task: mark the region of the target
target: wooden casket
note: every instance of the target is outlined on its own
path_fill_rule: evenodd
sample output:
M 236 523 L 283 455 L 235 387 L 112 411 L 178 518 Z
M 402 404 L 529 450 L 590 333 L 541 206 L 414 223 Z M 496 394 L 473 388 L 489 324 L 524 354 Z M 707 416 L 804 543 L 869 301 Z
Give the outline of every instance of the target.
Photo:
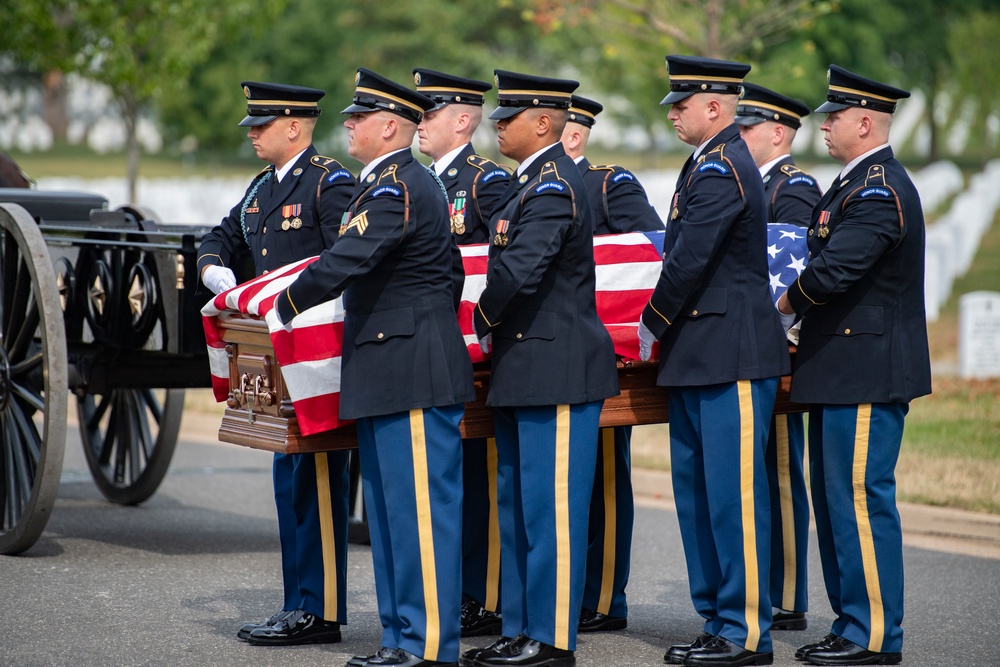
M 249 316 L 236 316 L 221 322 L 229 366 L 229 395 L 218 438 L 224 442 L 282 453 L 301 453 L 356 448 L 356 430 L 353 424 L 308 436 L 302 435 L 276 359 L 266 324 L 263 320 Z M 655 384 L 657 372 L 657 362 L 618 363 L 621 394 L 605 400 L 600 418 L 600 426 L 642 425 L 668 422 L 668 390 Z M 474 369 L 476 400 L 466 404 L 461 429 L 464 437 L 486 437 L 494 435 L 492 409 L 485 406 L 490 374 L 488 365 L 479 364 Z M 791 377 L 783 376 L 780 381 L 774 410 L 776 414 L 806 411 L 806 406 L 790 402 Z

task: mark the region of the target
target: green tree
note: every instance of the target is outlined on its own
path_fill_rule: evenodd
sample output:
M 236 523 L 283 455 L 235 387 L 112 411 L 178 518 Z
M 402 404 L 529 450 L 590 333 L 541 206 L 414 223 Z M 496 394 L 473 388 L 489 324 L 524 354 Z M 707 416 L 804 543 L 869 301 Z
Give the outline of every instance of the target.
M 535 28 L 523 13 L 528 0 L 503 0 L 495 3 L 443 0 L 427 0 L 417 3 L 370 3 L 363 5 L 345 0 L 291 0 L 268 26 L 266 34 L 254 36 L 246 29 L 234 31 L 230 39 L 217 43 L 206 64 L 190 72 L 187 89 L 163 103 L 163 120 L 172 139 L 193 135 L 203 149 L 230 149 L 245 140 L 245 132 L 234 125 L 245 109 L 245 100 L 237 88 L 241 80 L 278 81 L 323 89 L 327 93 L 320 105 L 323 110 L 316 142 L 322 146 L 323 136 L 342 135 L 338 111 L 347 106 L 353 94 L 355 73 L 361 65 L 400 82 L 412 81 L 412 68 L 420 66 L 489 81 L 494 68 L 540 67 L 554 58 L 542 55 Z
M 224 3 L 207 3 L 196 0 L 43 0 L 33 3 L 16 3 L 3 9 L 0 41 L 9 55 L 44 72 L 55 70 L 78 73 L 85 77 L 109 85 L 126 128 L 127 175 L 129 198 L 135 200 L 140 154 L 136 130 L 141 111 L 155 109 L 155 105 L 184 89 L 189 73 L 206 60 L 215 42 L 227 37 L 231 27 L 250 22 L 251 18 L 266 21 L 272 12 L 280 10 L 282 2 L 271 2 L 260 6 L 247 0 Z

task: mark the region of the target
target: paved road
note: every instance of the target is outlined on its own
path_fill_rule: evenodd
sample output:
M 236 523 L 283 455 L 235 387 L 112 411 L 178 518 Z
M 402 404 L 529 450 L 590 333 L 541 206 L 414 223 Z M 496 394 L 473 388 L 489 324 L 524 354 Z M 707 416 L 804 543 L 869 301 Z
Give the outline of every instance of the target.
M 262 648 L 236 641 L 234 633 L 242 621 L 264 618 L 279 607 L 279 557 L 268 453 L 214 443 L 215 432 L 202 421 L 200 429 L 186 424 L 171 470 L 159 492 L 142 507 L 120 507 L 105 502 L 90 479 L 76 437 L 70 435 L 59 498 L 45 534 L 33 548 L 20 557 L 0 557 L 0 666 L 262 666 L 266 665 L 339 666 L 352 654 L 369 652 L 378 646 L 379 632 L 369 550 L 352 544 L 349 555 L 349 624 L 342 644 L 322 647 Z M 907 601 L 905 665 L 1000 665 L 1000 651 L 995 634 L 1000 611 L 1000 560 L 906 547 Z M 666 645 L 690 639 L 701 631 L 689 600 L 676 519 L 669 501 L 644 498 L 637 510 L 628 631 L 580 637 L 577 654 L 580 667 L 615 665 L 661 665 Z M 794 647 L 823 636 L 833 618 L 825 597 L 813 538 L 810 593 L 813 604 L 809 631 L 775 633 L 775 665 L 796 665 Z M 465 640 L 462 648 L 480 645 L 478 640 Z

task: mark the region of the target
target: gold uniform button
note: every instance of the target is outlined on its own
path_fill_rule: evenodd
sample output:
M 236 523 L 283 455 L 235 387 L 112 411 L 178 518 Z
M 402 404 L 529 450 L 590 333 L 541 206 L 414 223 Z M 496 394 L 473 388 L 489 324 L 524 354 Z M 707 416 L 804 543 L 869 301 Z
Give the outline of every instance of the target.
M 267 254 L 267 250 L 265 247 L 261 252 L 262 256 L 266 256 Z
M 844 331 L 845 336 L 846 335 L 848 335 L 851 333 L 851 329 L 850 328 L 846 328 Z
M 697 316 L 698 314 L 698 310 L 696 309 L 692 311 L 692 316 Z
M 381 332 L 377 334 L 377 338 L 380 339 L 380 340 L 384 338 L 384 333 Z
M 522 339 L 523 335 L 522 333 L 518 333 L 516 336 L 517 339 Z

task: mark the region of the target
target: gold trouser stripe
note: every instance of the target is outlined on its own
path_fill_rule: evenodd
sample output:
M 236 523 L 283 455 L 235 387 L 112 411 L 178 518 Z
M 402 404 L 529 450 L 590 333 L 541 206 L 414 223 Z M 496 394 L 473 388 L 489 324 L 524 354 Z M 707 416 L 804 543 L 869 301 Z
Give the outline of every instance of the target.
M 860 404 L 857 411 L 852 480 L 853 484 L 854 506 L 866 586 L 870 607 L 871 634 L 869 640 L 868 650 L 878 652 L 882 650 L 884 631 L 884 615 L 875 550 L 867 504 L 865 484 L 871 420 L 871 404 Z
M 750 381 L 737 381 L 740 421 L 740 482 L 745 574 L 745 617 L 747 628 L 746 650 L 756 651 L 760 637 L 759 618 L 759 578 L 757 554 L 755 515 L 754 480 L 755 427 L 751 385 Z
M 791 483 L 791 456 L 788 423 L 788 415 L 775 415 L 776 454 L 778 481 L 780 514 L 782 526 L 783 577 L 781 608 L 787 610 L 795 610 L 796 576 L 797 557 L 794 513 Z
M 556 586 L 554 644 L 556 648 L 569 649 L 571 560 L 570 546 L 569 503 L 569 487 L 570 421 L 570 405 L 565 404 L 556 406 L 555 460 L 554 465 L 556 560 Z
M 323 619 L 330 621 L 339 621 L 337 600 L 338 600 L 337 562 L 336 545 L 333 529 L 333 519 L 329 473 L 328 453 L 323 452 L 315 454 L 315 470 L 324 574 L 324 608 Z
M 498 455 L 495 438 L 488 438 L 486 444 L 488 485 L 489 505 L 487 572 L 485 609 L 492 611 L 497 611 L 500 581 L 500 535 L 497 496 L 497 483 Z
M 413 409 L 409 412 L 414 481 L 415 501 L 426 620 L 425 645 L 423 656 L 424 660 L 437 660 L 440 640 L 440 621 L 437 592 L 436 571 L 430 498 L 429 493 L 428 470 L 424 416 L 423 409 Z
M 596 611 L 605 615 L 609 614 L 612 597 L 616 562 L 616 510 L 615 428 L 603 428 L 601 432 L 601 451 L 603 462 L 604 515 L 604 529 L 603 562 L 600 597 Z

